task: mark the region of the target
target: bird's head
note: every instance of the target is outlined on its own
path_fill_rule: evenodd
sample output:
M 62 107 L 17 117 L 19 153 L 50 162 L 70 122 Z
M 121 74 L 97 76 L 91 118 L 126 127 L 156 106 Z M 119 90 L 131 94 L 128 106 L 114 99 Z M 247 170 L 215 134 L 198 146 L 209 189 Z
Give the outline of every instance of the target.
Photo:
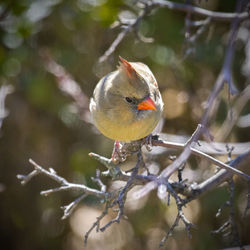
M 156 81 L 151 71 L 145 64 L 141 63 L 128 62 L 128 61 L 121 57 L 120 58 L 120 63 L 118 67 L 117 83 L 116 90 L 126 106 L 130 107 L 135 110 L 157 110 L 157 98 L 159 93 Z

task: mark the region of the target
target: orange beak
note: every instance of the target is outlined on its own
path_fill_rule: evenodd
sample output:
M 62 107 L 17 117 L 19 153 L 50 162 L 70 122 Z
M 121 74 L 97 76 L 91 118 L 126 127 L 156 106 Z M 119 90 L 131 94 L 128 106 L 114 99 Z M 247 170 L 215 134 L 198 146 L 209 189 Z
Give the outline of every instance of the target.
M 151 98 L 149 96 L 148 98 L 137 105 L 138 110 L 146 110 L 150 109 L 152 110 L 156 110 L 156 108 L 155 104 Z

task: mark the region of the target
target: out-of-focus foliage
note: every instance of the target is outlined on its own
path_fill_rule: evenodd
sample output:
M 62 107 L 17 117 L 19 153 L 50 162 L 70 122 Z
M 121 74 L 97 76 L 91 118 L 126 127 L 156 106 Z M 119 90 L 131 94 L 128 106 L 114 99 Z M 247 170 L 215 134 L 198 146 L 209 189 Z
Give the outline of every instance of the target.
M 69 72 L 80 85 L 89 98 L 99 78 L 116 67 L 119 55 L 132 61 L 141 61 L 149 65 L 157 78 L 165 103 L 164 117 L 166 121 L 163 132 L 182 134 L 191 134 L 204 111 L 202 105 L 210 92 L 222 64 L 230 24 L 212 22 L 206 31 L 193 46 L 194 50 L 184 61 L 185 50 L 191 45 L 185 43 L 184 34 L 184 14 L 165 9 L 157 9 L 140 23 L 139 30 L 145 37 L 154 37 L 154 42 L 149 44 L 143 43 L 132 33 L 123 41 L 109 61 L 99 65 L 98 59 L 110 45 L 120 30 L 108 28 L 120 16 L 133 17 L 137 10 L 133 1 L 111 0 L 76 0 L 72 1 L 50 0 L 0 0 L 0 84 L 10 84 L 14 86 L 15 92 L 6 98 L 9 115 L 4 121 L 0 133 L 0 235 L 3 249 L 27 250 L 32 249 L 83 249 L 83 235 L 101 212 L 102 206 L 93 198 L 86 199 L 69 220 L 60 221 L 62 214 L 59 207 L 70 202 L 75 194 L 59 193 L 46 198 L 40 196 L 39 191 L 50 187 L 53 183 L 45 178 L 38 177 L 23 188 L 16 178 L 16 174 L 29 172 L 31 168 L 28 163 L 28 158 L 32 158 L 44 166 L 52 166 L 62 176 L 69 180 L 94 186 L 89 177 L 95 175 L 96 168 L 103 168 L 87 155 L 92 151 L 107 155 L 111 154 L 112 142 L 95 132 L 90 125 L 81 121 L 70 104 L 72 100 L 62 94 L 58 88 L 54 76 L 47 72 L 41 54 L 44 49 L 48 50 L 51 56 Z M 150 202 L 145 200 L 128 203 L 127 210 L 128 220 L 107 230 L 104 234 L 92 234 L 87 249 L 157 249 L 160 240 L 173 221 L 176 211 L 174 205 L 161 204 L 155 195 L 150 195 Z M 193 239 L 188 239 L 181 224 L 167 244 L 167 249 L 215 249 L 228 244 L 221 239 L 210 235 L 210 231 L 222 224 L 224 218 L 215 218 L 216 211 L 228 197 L 226 189 L 222 187 L 199 200 L 190 204 L 186 212 L 189 219 L 198 225 L 199 231 L 193 231 Z M 249 83 L 250 71 L 250 35 L 249 27 L 240 29 L 236 47 L 233 75 L 238 88 L 241 92 Z M 212 133 L 217 131 L 226 117 L 229 106 L 227 89 L 222 92 L 218 115 L 213 122 Z M 234 11 L 235 1 L 201 0 L 203 8 L 211 8 L 218 11 Z M 227 141 L 246 141 L 250 139 L 249 127 L 236 126 Z M 250 223 L 244 223 L 241 238 L 244 244 L 249 244 Z M 244 200 L 243 187 L 239 186 L 237 199 L 238 211 L 242 211 Z M 249 113 L 249 105 L 242 110 L 242 115 Z

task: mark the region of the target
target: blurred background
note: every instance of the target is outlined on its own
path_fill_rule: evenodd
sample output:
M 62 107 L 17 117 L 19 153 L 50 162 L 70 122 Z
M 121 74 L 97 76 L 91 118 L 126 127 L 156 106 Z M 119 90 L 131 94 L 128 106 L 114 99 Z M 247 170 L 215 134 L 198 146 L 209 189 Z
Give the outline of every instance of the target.
M 130 61 L 140 61 L 149 65 L 157 80 L 165 103 L 163 132 L 178 135 L 190 135 L 196 127 L 204 110 L 202 105 L 211 91 L 224 60 L 224 54 L 230 27 L 228 22 L 211 22 L 203 33 L 193 44 L 185 41 L 185 14 L 167 9 L 155 9 L 150 15 L 140 22 L 138 29 L 143 36 L 153 38 L 153 43 L 143 43 L 133 32 L 126 37 L 109 59 L 102 63 L 98 62 L 99 57 L 105 52 L 120 31 L 113 23 L 120 18 L 133 20 L 138 12 L 135 1 L 109 0 L 0 0 L 0 87 L 8 86 L 7 92 L 11 92 L 6 98 L 5 106 L 8 111 L 0 129 L 0 238 L 2 249 L 26 250 L 35 249 L 70 249 L 74 250 L 87 249 L 157 249 L 160 241 L 174 221 L 177 212 L 173 201 L 170 206 L 158 200 L 154 192 L 138 201 L 128 199 L 125 212 L 129 220 L 124 220 L 118 225 L 114 225 L 103 233 L 93 232 L 90 236 L 88 246 L 84 248 L 83 241 L 84 234 L 102 212 L 103 206 L 95 197 L 87 197 L 67 220 L 61 220 L 63 213 L 60 207 L 68 204 L 77 197 L 77 193 L 58 193 L 45 197 L 40 196 L 40 191 L 56 186 L 54 182 L 43 176 L 38 176 L 23 187 L 15 175 L 20 174 L 28 174 L 33 168 L 27 161 L 30 157 L 46 168 L 53 167 L 57 173 L 72 182 L 83 183 L 91 187 L 96 187 L 89 177 L 95 175 L 96 167 L 104 171 L 104 167 L 88 156 L 88 152 L 94 152 L 107 156 L 111 155 L 113 142 L 98 133 L 88 121 L 88 114 L 84 109 L 100 77 L 115 69 L 120 55 Z M 192 231 L 192 239 L 188 238 L 182 224 L 177 227 L 174 234 L 167 242 L 165 249 L 217 249 L 230 246 L 230 241 L 226 238 L 211 235 L 210 231 L 219 228 L 227 218 L 229 212 L 227 208 L 219 218 L 215 217 L 216 212 L 229 197 L 226 184 L 188 205 L 185 211 L 187 218 L 199 227 Z M 228 90 L 226 86 L 221 93 L 216 115 L 211 122 L 211 132 L 215 137 L 215 141 L 236 142 L 246 142 L 250 140 L 249 119 L 249 98 L 241 102 L 241 95 L 232 97 L 228 101 Z M 242 24 L 237 37 L 233 73 L 234 82 L 240 93 L 246 90 L 250 80 L 250 24 L 249 20 Z M 235 205 L 240 237 L 243 244 L 250 244 L 250 215 L 243 221 L 241 217 L 245 205 L 247 190 L 246 184 L 237 179 Z M 64 90 L 63 77 L 73 84 L 78 83 L 86 97 L 78 101 L 83 105 L 83 113 L 79 115 L 75 102 Z M 218 11 L 235 12 L 235 0 L 210 0 L 201 2 L 200 7 Z M 232 130 L 227 134 L 221 129 L 230 108 L 237 104 L 237 118 Z M 193 159 L 189 167 L 195 174 L 198 167 L 199 159 Z M 109 214 L 106 221 L 115 215 Z M 166 165 L 167 159 L 162 160 Z

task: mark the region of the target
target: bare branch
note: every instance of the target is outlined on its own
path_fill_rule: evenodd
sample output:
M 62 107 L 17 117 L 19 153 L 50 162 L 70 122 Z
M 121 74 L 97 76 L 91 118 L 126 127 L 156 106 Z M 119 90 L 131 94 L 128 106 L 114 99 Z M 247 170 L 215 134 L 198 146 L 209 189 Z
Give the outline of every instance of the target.
M 206 107 L 203 116 L 201 120 L 201 124 L 205 126 L 206 126 L 208 122 L 211 115 L 210 113 L 212 109 L 212 107 L 214 103 L 224 84 L 225 83 L 227 83 L 229 87 L 231 95 L 237 93 L 237 90 L 232 81 L 232 71 L 231 73 L 232 62 L 234 54 L 234 45 L 239 26 L 240 21 L 238 17 L 234 19 L 233 20 L 231 24 L 230 35 L 228 44 L 225 55 L 223 66 L 219 75 L 218 76 L 213 89 L 206 103 Z M 239 9 L 241 8 L 241 4 L 239 3 L 236 8 Z
M 31 179 L 38 174 L 42 174 L 54 180 L 60 184 L 60 187 L 40 192 L 46 195 L 55 192 L 67 190 L 74 190 L 84 192 L 79 197 L 68 205 L 63 207 L 64 213 L 62 219 L 67 218 L 81 201 L 88 195 L 93 195 L 100 198 L 105 199 L 106 207 L 102 214 L 98 217 L 96 221 L 85 235 L 85 245 L 87 242 L 88 236 L 95 227 L 97 231 L 103 231 L 114 223 L 119 222 L 122 216 L 127 193 L 133 186 L 148 183 L 156 183 L 157 176 L 152 175 L 146 176 L 138 174 L 139 166 L 144 164 L 140 150 L 138 153 L 138 160 L 136 165 L 131 174 L 127 174 L 121 171 L 115 176 L 113 178 L 117 180 L 126 180 L 126 185 L 121 190 L 117 190 L 112 193 L 108 193 L 104 191 L 105 186 L 100 179 L 101 175 L 99 171 L 94 181 L 97 182 L 101 189 L 101 191 L 89 188 L 84 185 L 70 183 L 63 178 L 57 175 L 55 171 L 51 168 L 47 171 L 32 160 L 29 161 L 33 165 L 34 169 L 29 175 L 25 176 L 23 175 L 18 177 L 23 183 L 27 183 Z M 189 237 L 191 237 L 190 230 L 193 226 L 191 222 L 189 222 L 182 211 L 182 207 L 189 202 L 205 192 L 205 191 L 210 190 L 224 181 L 232 176 L 232 174 L 224 170 L 220 170 L 216 175 L 210 178 L 210 181 L 206 181 L 196 186 L 183 186 L 185 191 L 181 188 L 182 183 L 177 184 L 162 178 L 162 183 L 166 186 L 169 193 L 175 199 L 178 210 L 178 213 L 175 222 L 172 226 L 167 234 L 162 240 L 161 245 L 164 243 L 177 225 L 180 219 L 184 223 Z M 118 213 L 116 217 L 101 228 L 100 227 L 100 222 L 107 214 L 109 209 L 114 207 L 118 203 Z M 250 156 L 250 150 L 249 153 L 238 157 L 230 163 L 231 166 L 240 167 Z M 111 160 L 104 157 L 100 158 L 98 155 L 94 155 L 96 159 L 101 160 L 105 164 Z M 183 200 L 178 196 L 177 192 L 187 195 L 187 198 Z M 191 143 L 192 139 L 188 142 Z M 112 177 L 111 174 L 108 176 Z
M 208 191 L 212 189 L 226 181 L 228 179 L 232 177 L 232 173 L 231 173 L 224 169 L 219 170 L 216 174 L 202 182 L 203 183 L 198 184 L 193 187 L 192 186 L 190 191 L 186 190 L 186 191 L 185 195 L 188 197 L 185 202 L 187 203 Z M 229 163 L 230 166 L 236 168 L 242 169 L 243 167 L 249 163 L 250 159 L 250 151 L 247 152 L 237 157 Z
M 191 228 L 196 228 L 185 216 L 183 212 L 182 208 L 185 204 L 181 198 L 178 195 L 169 183 L 170 182 L 166 181 L 165 184 L 169 193 L 175 200 L 178 212 L 175 220 L 173 224 L 167 233 L 166 236 L 164 236 L 160 243 L 160 247 L 162 247 L 165 243 L 170 235 L 172 234 L 175 227 L 179 225 L 178 224 L 180 220 L 184 223 L 187 234 L 190 239 L 191 237 Z
M 96 189 L 90 188 L 82 184 L 78 184 L 70 183 L 67 180 L 60 176 L 56 174 L 56 172 L 52 169 L 49 171 L 40 166 L 35 162 L 31 159 L 29 161 L 33 166 L 35 170 L 33 171 L 28 175 L 17 175 L 17 178 L 21 180 L 23 185 L 24 184 L 25 184 L 29 181 L 35 176 L 39 174 L 45 175 L 46 176 L 55 181 L 61 185 L 60 187 L 40 192 L 42 193 L 40 194 L 47 195 L 55 192 L 69 190 L 74 191 L 78 191 L 84 192 L 84 193 L 89 195 L 93 195 L 100 198 L 106 198 L 108 197 L 108 193 L 100 191 Z
M 82 194 L 82 195 L 68 205 L 60 207 L 63 209 L 64 213 L 63 218 L 62 216 L 62 220 L 63 220 L 69 217 L 80 202 L 81 201 L 86 197 L 89 195 L 86 194 Z
M 218 77 L 213 90 L 208 99 L 207 106 L 205 110 L 204 114 L 201 120 L 201 124 L 199 125 L 187 144 L 185 148 L 181 154 L 171 165 L 164 169 L 160 175 L 160 178 L 169 178 L 173 172 L 175 172 L 189 157 L 191 153 L 191 143 L 196 142 L 199 138 L 200 134 L 203 132 L 207 125 L 209 119 L 209 115 L 212 106 L 222 87 L 225 82 L 227 82 L 232 93 L 234 92 L 234 88 L 231 79 L 231 68 L 233 56 L 235 38 L 238 30 L 239 24 L 239 18 L 235 17 L 232 22 L 230 32 L 229 45 L 228 45 L 222 70 Z M 249 181 L 250 177 L 242 172 L 238 170 L 236 170 L 225 164 L 216 163 L 218 161 L 212 157 L 205 157 L 215 163 L 220 165 L 220 167 L 226 168 L 230 171 L 236 173 L 244 178 Z M 153 189 L 158 185 L 154 183 L 149 183 L 142 189 L 142 193 L 146 194 Z M 240 1 L 237 7 L 238 11 L 241 7 Z M 203 152 L 201 155 L 205 155 Z M 160 183 L 163 181 L 159 181 Z
M 137 193 L 138 196 L 141 197 L 146 195 L 155 188 L 167 179 L 181 166 L 186 162 L 189 157 L 191 153 L 200 157 L 204 158 L 217 166 L 218 166 L 225 169 L 234 174 L 236 174 L 242 177 L 246 180 L 250 181 L 250 176 L 249 176 L 241 171 L 230 166 L 218 160 L 213 157 L 206 154 L 198 150 L 191 147 L 192 143 L 197 140 L 197 136 L 198 136 L 203 126 L 199 125 L 198 125 L 196 130 L 190 138 L 186 143 L 186 144 L 181 146 L 183 150 L 183 151 L 177 159 L 171 164 L 164 169 L 158 177 L 151 182 L 147 184 L 140 190 Z M 164 146 L 168 145 L 163 142 L 163 141 L 153 140 L 151 145 L 158 146 Z M 174 144 L 173 145 L 175 148 L 180 147 L 180 145 Z
M 220 141 L 222 140 L 224 141 L 229 135 L 234 126 L 237 122 L 239 118 L 240 114 L 242 110 L 246 105 L 250 99 L 250 85 L 248 85 L 242 92 L 238 97 L 233 106 L 231 113 L 228 113 L 227 117 L 223 123 L 220 127 L 215 136 L 216 139 Z
M 240 21 L 247 19 L 249 16 L 249 12 L 239 12 L 233 13 L 217 12 L 204 9 L 188 4 L 177 3 L 169 1 L 158 0 L 144 1 L 140 1 L 143 5 L 141 12 L 136 19 L 126 25 L 122 24 L 122 30 L 110 46 L 105 52 L 99 59 L 99 62 L 103 62 L 108 59 L 111 54 L 113 54 L 117 47 L 122 41 L 126 36 L 127 34 L 136 29 L 136 28 L 142 19 L 151 13 L 152 10 L 156 8 L 167 8 L 173 10 L 185 12 L 190 14 L 194 14 L 208 18 L 208 20 L 220 21 L 229 22 L 236 18 Z M 196 36 L 192 37 L 192 40 L 194 40 L 205 30 L 207 23 L 198 31 Z M 146 39 L 146 42 L 152 42 L 152 38 L 151 40 Z M 141 40 L 144 41 L 143 37 Z
M 99 62 L 104 62 L 115 50 L 119 44 L 120 44 L 127 34 L 136 28 L 141 20 L 147 15 L 149 14 L 152 8 L 147 3 L 141 12 L 138 17 L 129 24 L 127 26 L 123 27 L 123 30 L 119 33 L 117 37 L 110 46 L 105 52 L 99 59 Z
M 92 157 L 104 165 L 108 170 L 109 171 L 105 172 L 105 175 L 110 176 L 112 176 L 112 178 L 116 178 L 117 176 L 121 175 L 121 171 L 119 167 L 119 164 L 113 162 L 112 160 L 94 153 L 89 153 L 89 156 Z
M 96 171 L 96 175 L 95 179 L 94 177 L 91 177 L 91 180 L 97 184 L 101 189 L 102 192 L 106 192 L 106 185 L 104 185 L 100 178 L 101 173 L 99 169 L 97 169 Z
M 194 43 L 204 32 L 210 23 L 211 22 L 211 18 L 209 17 L 203 21 L 203 26 L 202 24 L 199 28 L 195 33 L 196 34 L 194 34 L 188 38 L 188 40 L 190 43 Z
M 114 223 L 119 223 L 121 218 L 123 215 L 124 206 L 126 199 L 127 192 L 132 188 L 134 179 L 135 179 L 139 169 L 139 167 L 141 164 L 143 160 L 142 155 L 140 150 L 137 155 L 138 159 L 136 165 L 133 170 L 131 175 L 128 180 L 125 186 L 120 192 L 117 198 L 111 205 L 112 208 L 115 204 L 118 204 L 119 209 L 118 212 L 117 217 L 109 222 L 101 228 L 100 229 L 101 231 L 105 231 L 108 227 Z
M 79 197 L 67 205 L 62 207 L 64 213 L 61 219 L 66 219 L 72 213 L 79 203 L 89 195 L 96 196 L 105 202 L 105 209 L 85 234 L 84 241 L 86 245 L 89 235 L 94 228 L 97 231 L 104 231 L 114 223 L 119 223 L 124 215 L 124 208 L 128 192 L 136 185 L 145 185 L 139 192 L 139 196 L 147 195 L 151 190 L 158 188 L 158 197 L 170 201 L 170 197 L 174 198 L 177 208 L 177 215 L 173 224 L 159 245 L 162 246 L 178 225 L 181 220 L 184 223 L 188 236 L 191 237 L 191 230 L 194 226 L 186 217 L 182 210 L 184 206 L 201 195 L 229 179 L 230 187 L 230 198 L 227 204 L 230 208 L 230 219 L 214 232 L 224 232 L 230 228 L 236 240 L 238 235 L 233 207 L 234 189 L 233 174 L 239 175 L 250 183 L 250 177 L 238 169 L 250 159 L 250 151 L 243 154 L 226 164 L 203 152 L 201 147 L 198 141 L 201 134 L 206 134 L 211 117 L 216 113 L 211 109 L 216 102 L 223 85 L 227 82 L 231 95 L 237 92 L 236 88 L 232 80 L 232 65 L 234 54 L 234 45 L 240 22 L 249 17 L 249 13 L 245 12 L 240 12 L 240 3 L 235 13 L 227 13 L 211 11 L 196 7 L 192 5 L 160 0 L 144 1 L 140 0 L 143 5 L 137 18 L 127 23 L 120 23 L 122 30 L 110 46 L 103 56 L 99 58 L 100 63 L 107 60 L 109 56 L 113 54 L 117 47 L 130 32 L 135 31 L 138 37 L 145 42 L 149 41 L 138 32 L 138 26 L 142 19 L 149 15 L 153 9 L 160 8 L 166 8 L 187 13 L 186 20 L 186 35 L 189 42 L 193 44 L 205 30 L 211 21 L 232 21 L 230 31 L 230 35 L 225 55 L 223 66 L 212 91 L 207 101 L 203 116 L 192 136 L 184 143 L 171 142 L 153 138 L 151 142 L 153 146 L 158 146 L 169 149 L 182 150 L 181 154 L 168 166 L 164 168 L 160 174 L 151 174 L 148 172 L 142 174 L 138 174 L 140 165 L 146 168 L 141 151 L 142 143 L 142 139 L 132 143 L 124 143 L 121 151 L 125 157 L 131 154 L 137 153 L 137 162 L 134 168 L 127 172 L 123 172 L 120 168 L 120 163 L 94 153 L 90 153 L 89 155 L 100 162 L 107 168 L 105 172 L 96 171 L 96 176 L 90 179 L 98 185 L 98 189 L 90 188 L 86 185 L 70 183 L 65 179 L 57 174 L 52 168 L 46 170 L 31 159 L 29 161 L 35 169 L 27 175 L 18 175 L 17 178 L 20 179 L 22 184 L 26 184 L 34 177 L 38 175 L 44 175 L 58 183 L 57 187 L 41 191 L 41 195 L 47 195 L 58 192 L 65 191 L 76 191 L 80 193 Z M 83 120 L 90 122 L 88 106 L 89 98 L 85 95 L 80 86 L 66 70 L 54 60 L 46 50 L 41 50 L 41 55 L 45 62 L 46 70 L 55 76 L 60 90 L 73 99 L 80 115 Z M 182 171 L 190 156 L 195 155 L 223 169 L 219 170 L 216 174 L 199 184 L 193 183 L 189 183 L 182 178 Z M 112 192 L 107 192 L 107 187 L 100 178 L 103 176 L 111 177 L 114 180 L 121 180 L 126 182 L 124 186 Z M 104 226 L 100 227 L 101 220 L 108 214 L 109 209 L 116 209 L 117 214 L 113 219 L 108 221 Z M 204 17 L 204 20 L 196 21 L 191 21 L 191 15 L 196 15 Z M 179 173 L 177 182 L 173 182 L 170 178 L 172 174 L 177 171 Z M 248 191 L 247 207 L 244 214 L 246 214 L 250 206 L 250 196 Z M 225 150 L 229 149 L 228 155 L 231 160 L 231 154 L 235 152 L 224 144 Z M 192 36 L 190 28 L 197 27 L 195 32 Z M 216 155 L 216 147 L 213 147 L 213 151 Z M 232 124 L 229 129 L 229 133 L 232 128 Z M 179 196 L 180 193 L 186 197 Z M 249 98 L 249 94 L 245 96 Z
M 178 226 L 180 218 L 181 217 L 177 214 L 176 218 L 174 222 L 170 228 L 167 233 L 163 238 L 161 241 L 159 246 L 162 247 L 163 247 L 167 240 L 168 240 L 169 236 L 171 236 L 175 228 L 176 227 Z
M 173 10 L 185 12 L 189 12 L 191 14 L 195 14 L 206 17 L 210 17 L 212 20 L 230 22 L 232 19 L 237 18 L 240 20 L 244 20 L 248 18 L 249 17 L 249 13 L 248 12 L 244 12 L 240 13 L 241 12 L 233 13 L 217 12 L 208 10 L 193 6 L 194 5 L 178 3 L 165 0 L 152 0 L 151 2 L 153 7 L 164 7 Z
M 227 230 L 230 225 L 230 223 L 231 222 L 227 221 L 225 223 L 216 230 L 214 230 L 210 233 L 213 234 L 218 234 L 223 233 Z
M 239 237 L 239 234 L 236 221 L 235 214 L 234 201 L 235 191 L 235 187 L 234 182 L 232 178 L 231 177 L 228 181 L 229 187 L 229 200 L 224 204 L 223 208 L 225 207 L 229 207 L 229 217 L 227 221 L 220 226 L 217 230 L 214 230 L 210 233 L 215 234 L 223 234 L 224 237 L 230 236 L 231 245 L 236 245 L 240 246 L 241 244 Z M 217 218 L 219 213 L 220 214 L 222 210 L 222 208 L 221 207 L 216 215 Z
M 126 199 L 127 192 L 133 187 L 135 178 L 136 178 L 138 171 L 140 165 L 142 164 L 143 160 L 141 153 L 141 151 L 139 151 L 137 155 L 138 159 L 136 165 L 128 179 L 126 185 L 120 190 L 122 191 L 114 192 L 118 195 L 113 200 L 113 202 L 110 200 L 106 202 L 106 206 L 104 211 L 103 212 L 97 219 L 92 226 L 85 235 L 84 241 L 86 245 L 90 232 L 95 228 L 96 228 L 98 232 L 99 230 L 103 232 L 104 231 L 110 226 L 115 223 L 119 223 L 123 215 L 124 206 Z M 117 203 L 118 205 L 118 212 L 117 217 L 111 220 L 102 227 L 100 229 L 100 221 L 105 217 L 108 212 L 109 209 L 114 207 Z M 100 160 L 100 158 L 98 155 L 94 155 L 97 160 Z M 103 161 L 105 165 L 108 161 L 103 159 L 101 159 L 102 162 Z
M 204 127 L 200 124 L 199 123 L 195 131 L 190 138 L 186 143 L 184 147 L 184 149 L 180 156 L 171 164 L 161 172 L 160 177 L 167 178 L 168 178 L 182 165 L 186 162 L 189 157 L 191 153 L 191 147 L 192 143 L 197 141 L 200 133 L 203 128 Z
M 21 184 L 24 185 L 28 183 L 31 179 L 37 175 L 39 175 L 39 171 L 35 170 L 32 171 L 32 172 L 27 175 L 22 175 L 18 174 L 17 177 L 20 181 L 21 179 Z
M 86 233 L 84 237 L 84 243 L 86 246 L 88 239 L 88 238 L 93 229 L 96 228 L 97 232 L 99 231 L 100 223 L 101 220 L 107 215 L 109 207 L 109 202 L 107 202 L 106 205 L 105 209 L 99 217 L 97 217 L 97 219 L 93 224 L 91 227 Z
M 247 180 L 250 180 L 250 176 L 249 176 L 238 170 L 231 167 L 227 164 L 224 163 L 205 153 L 204 153 L 201 151 L 192 147 L 190 148 L 191 154 L 192 154 L 203 158 L 214 164 L 219 167 L 226 169 L 231 172 L 233 173 L 241 176 Z M 168 148 L 183 149 L 185 148 L 185 144 L 176 143 L 172 143 L 161 140 L 153 140 L 152 143 L 155 146 L 159 146 Z M 169 169 L 168 171 L 170 171 Z
M 30 174 L 26 175 L 17 175 L 18 179 L 22 180 L 22 184 L 25 184 L 35 176 L 39 174 L 45 175 L 59 183 L 61 186 L 50 190 L 42 191 L 41 194 L 46 195 L 56 192 L 68 190 L 81 191 L 89 195 L 93 195 L 100 198 L 106 198 L 112 195 L 103 191 L 89 188 L 84 185 L 78 184 L 69 183 L 63 178 L 57 175 L 53 169 L 51 169 L 48 171 L 44 169 L 33 161 L 30 160 L 31 164 L 36 168 Z M 188 198 L 187 202 L 195 198 L 205 192 L 212 189 L 216 186 L 224 182 L 228 178 L 232 177 L 232 173 L 228 172 L 229 171 L 223 169 L 211 177 L 200 184 L 185 190 L 186 191 L 180 190 L 183 188 L 181 183 L 178 185 L 169 181 L 173 187 L 173 188 L 186 195 Z M 127 182 L 130 181 L 127 187 L 133 185 L 140 185 L 157 181 L 157 176 L 153 175 L 148 176 L 137 174 L 131 175 L 124 172 L 120 171 L 120 173 L 114 177 L 114 180 L 122 180 Z M 239 156 L 229 163 L 230 166 L 236 168 L 240 168 L 249 161 L 250 157 L 250 150 L 248 152 Z M 111 176 L 104 172 L 103 171 L 102 175 Z
M 229 152 L 227 150 L 227 146 L 233 147 L 232 155 L 237 155 L 242 154 L 248 151 L 250 147 L 250 142 L 235 143 L 235 142 L 230 143 L 220 142 L 208 142 L 201 140 L 199 140 L 197 144 L 191 146 L 195 149 L 207 154 L 218 155 L 225 155 Z M 151 155 L 155 155 L 156 157 L 161 154 L 167 155 L 176 150 L 181 150 L 183 149 L 186 142 L 190 136 L 183 136 L 170 134 L 160 133 L 160 134 L 157 138 L 153 136 L 152 141 L 153 146 L 161 146 L 157 148 L 155 148 L 150 152 Z M 159 148 L 162 147 L 164 148 Z
M 91 123 L 90 115 L 89 110 L 89 99 L 86 95 L 82 90 L 79 83 L 75 81 L 71 75 L 67 72 L 65 68 L 57 63 L 51 56 L 48 49 L 44 48 L 40 50 L 40 55 L 44 61 L 44 65 L 46 70 L 53 75 L 54 75 L 57 81 L 59 89 L 65 94 L 69 96 L 74 100 L 76 105 L 75 105 L 78 110 L 79 115 L 80 113 L 80 118 L 86 122 Z

